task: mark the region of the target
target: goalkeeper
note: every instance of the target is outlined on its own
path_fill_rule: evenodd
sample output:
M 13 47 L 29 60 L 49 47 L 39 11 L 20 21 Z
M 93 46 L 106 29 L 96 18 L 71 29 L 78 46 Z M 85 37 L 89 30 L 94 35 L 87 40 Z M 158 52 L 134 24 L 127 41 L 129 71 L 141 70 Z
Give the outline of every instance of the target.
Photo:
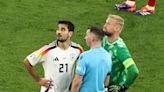
M 124 19 L 119 16 L 115 15 L 109 15 L 104 26 L 103 31 L 105 32 L 106 36 L 103 37 L 102 45 L 108 52 L 112 54 L 112 62 L 113 64 L 111 73 L 110 82 L 108 89 L 108 92 L 125 92 L 135 80 L 137 77 L 139 73 L 139 71 L 131 56 L 129 51 L 124 42 L 119 36 L 123 28 L 124 24 Z

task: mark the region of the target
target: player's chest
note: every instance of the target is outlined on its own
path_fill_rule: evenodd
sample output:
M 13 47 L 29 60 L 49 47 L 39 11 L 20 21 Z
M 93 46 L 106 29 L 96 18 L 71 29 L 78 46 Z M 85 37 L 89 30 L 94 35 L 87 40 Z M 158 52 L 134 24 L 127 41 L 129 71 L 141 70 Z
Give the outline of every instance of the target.
M 65 50 L 56 49 L 49 51 L 46 56 L 46 61 L 48 61 L 54 63 L 62 63 L 67 62 L 68 63 L 72 63 L 78 58 L 79 54 L 76 50 Z

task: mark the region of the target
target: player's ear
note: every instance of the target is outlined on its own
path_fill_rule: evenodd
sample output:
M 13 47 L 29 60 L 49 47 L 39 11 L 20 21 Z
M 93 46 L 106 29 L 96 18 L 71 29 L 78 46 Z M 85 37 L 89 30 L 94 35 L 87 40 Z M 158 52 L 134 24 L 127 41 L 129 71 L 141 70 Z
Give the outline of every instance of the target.
M 120 31 L 120 26 L 118 25 L 116 25 L 115 30 L 115 31 L 119 32 L 117 31 Z
M 69 37 L 72 37 L 73 33 L 72 31 L 69 31 Z
M 92 38 L 92 41 L 97 41 L 97 37 L 94 33 L 91 38 Z

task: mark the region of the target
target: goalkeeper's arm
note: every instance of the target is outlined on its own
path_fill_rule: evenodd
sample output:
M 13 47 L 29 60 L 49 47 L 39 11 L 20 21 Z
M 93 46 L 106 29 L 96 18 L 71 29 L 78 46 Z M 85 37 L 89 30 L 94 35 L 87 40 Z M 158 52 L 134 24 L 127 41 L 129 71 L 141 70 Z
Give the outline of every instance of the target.
M 139 71 L 137 67 L 132 58 L 130 58 L 126 59 L 123 63 L 124 66 L 127 70 L 127 74 L 125 84 L 124 83 L 125 88 L 128 88 L 132 83 L 133 85 L 133 83 L 139 74 Z

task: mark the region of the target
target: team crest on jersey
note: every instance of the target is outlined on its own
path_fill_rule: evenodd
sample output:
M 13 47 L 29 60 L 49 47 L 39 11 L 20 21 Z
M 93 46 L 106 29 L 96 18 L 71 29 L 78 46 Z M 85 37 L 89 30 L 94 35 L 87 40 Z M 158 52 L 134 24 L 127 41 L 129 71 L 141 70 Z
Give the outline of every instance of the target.
M 81 68 L 81 67 L 77 66 L 76 69 L 77 70 L 79 70 L 80 72 Z
M 71 53 L 70 55 L 70 59 L 73 60 L 75 56 L 75 53 Z
M 123 47 L 126 45 L 122 42 L 120 40 L 118 43 L 118 46 L 122 48 Z

